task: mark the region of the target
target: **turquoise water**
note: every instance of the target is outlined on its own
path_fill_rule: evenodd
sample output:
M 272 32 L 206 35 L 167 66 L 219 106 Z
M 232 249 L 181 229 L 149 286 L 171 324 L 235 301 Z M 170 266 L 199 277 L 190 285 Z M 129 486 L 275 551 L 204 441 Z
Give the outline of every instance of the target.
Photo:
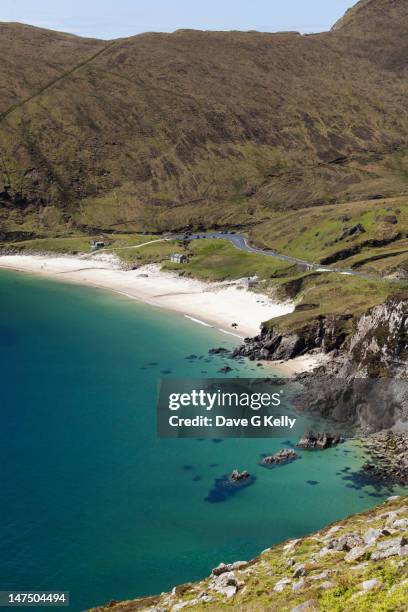
M 283 440 L 160 440 L 156 438 L 155 404 L 157 380 L 161 375 L 183 377 L 215 376 L 225 360 L 218 357 L 207 360 L 208 350 L 215 346 L 233 347 L 235 339 L 185 319 L 108 293 L 3 271 L 0 275 L 0 371 L 1 375 L 0 480 L 0 589 L 70 590 L 72 611 L 116 599 L 125 599 L 169 589 L 172 585 L 200 578 L 219 562 L 250 558 L 271 544 L 309 532 L 337 519 L 372 506 L 391 491 L 376 492 L 370 487 L 355 487 L 349 475 L 361 462 L 361 451 L 351 443 L 320 453 L 303 453 L 301 460 L 271 471 L 258 466 L 259 454 L 280 449 Z M 216 479 L 235 468 L 250 470 L 258 480 L 221 504 L 204 501 Z M 234 376 L 260 375 L 260 369 L 249 363 L 235 366 Z M 193 352 L 203 359 L 185 360 Z

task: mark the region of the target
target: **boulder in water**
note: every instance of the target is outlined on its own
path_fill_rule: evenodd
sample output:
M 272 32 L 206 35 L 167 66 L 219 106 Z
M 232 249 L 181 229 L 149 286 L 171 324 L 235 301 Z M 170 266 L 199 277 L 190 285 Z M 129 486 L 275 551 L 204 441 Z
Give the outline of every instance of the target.
M 250 473 L 245 470 L 241 472 L 239 472 L 236 468 L 230 475 L 229 479 L 233 482 L 238 482 L 249 479 L 250 477 Z
M 301 437 L 297 444 L 298 448 L 309 450 L 321 450 L 325 449 L 330 448 L 344 442 L 344 438 L 337 434 L 333 434 L 325 432 L 309 432 Z
M 293 461 L 299 458 L 298 454 L 294 450 L 290 448 L 285 448 L 272 455 L 264 457 L 261 462 L 262 465 L 276 465 L 288 463 Z

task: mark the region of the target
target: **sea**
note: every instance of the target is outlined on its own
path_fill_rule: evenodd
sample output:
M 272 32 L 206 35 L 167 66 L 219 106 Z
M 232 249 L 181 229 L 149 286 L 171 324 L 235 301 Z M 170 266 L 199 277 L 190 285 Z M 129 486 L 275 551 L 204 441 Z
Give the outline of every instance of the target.
M 174 585 L 203 578 L 219 563 L 250 559 L 274 544 L 312 532 L 336 520 L 374 506 L 398 489 L 374 487 L 358 476 L 365 453 L 354 440 L 324 452 L 300 452 L 301 460 L 270 470 L 259 465 L 260 456 L 297 442 L 293 439 L 158 439 L 156 432 L 156 403 L 158 380 L 165 377 L 190 378 L 220 377 L 219 369 L 228 364 L 233 368 L 228 377 L 265 377 L 265 370 L 250 361 L 234 362 L 222 355 L 209 356 L 211 347 L 234 348 L 238 339 L 178 315 L 108 292 L 9 271 L 0 272 L 0 590 L 70 591 L 70 610 L 81 610 L 113 600 L 123 600 L 170 590 Z M 216 495 L 218 481 L 234 469 L 247 470 L 255 477 L 250 485 L 223 496 Z

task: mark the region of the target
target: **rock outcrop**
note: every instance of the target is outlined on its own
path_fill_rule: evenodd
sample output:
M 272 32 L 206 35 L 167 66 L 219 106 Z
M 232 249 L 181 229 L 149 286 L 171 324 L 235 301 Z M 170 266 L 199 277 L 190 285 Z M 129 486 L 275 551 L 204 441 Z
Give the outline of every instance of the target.
M 346 378 L 353 376 L 378 378 L 385 377 L 406 378 L 408 374 L 408 297 L 406 293 L 389 299 L 384 303 L 370 309 L 358 319 L 347 350 L 343 354 L 336 372 L 339 377 Z
M 402 485 L 408 485 L 408 434 L 395 432 L 388 430 L 371 435 L 364 440 L 365 445 L 371 456 L 371 460 L 367 461 L 363 466 L 363 471 L 373 479 L 377 481 L 389 483 L 396 483 Z
M 283 464 L 289 463 L 299 458 L 298 454 L 294 450 L 290 448 L 285 448 L 272 455 L 263 457 L 261 461 L 261 465 L 268 466 L 278 465 Z
M 245 356 L 252 360 L 288 360 L 307 353 L 318 350 L 332 355 L 331 363 L 323 369 L 323 373 L 335 375 L 340 378 L 363 377 L 387 377 L 408 378 L 408 294 L 400 294 L 370 309 L 353 322 L 351 315 L 327 316 L 320 316 L 295 331 L 286 331 L 278 326 L 263 325 L 260 335 L 253 338 L 246 338 L 243 344 L 233 351 L 233 357 Z
M 288 360 L 317 349 L 327 353 L 342 347 L 347 337 L 345 329 L 346 323 L 351 320 L 351 315 L 327 316 L 322 315 L 296 331 L 284 331 L 277 327 L 263 326 L 259 335 L 254 338 L 246 338 L 243 345 L 239 346 L 233 353 L 233 357 L 245 356 L 252 360 Z
M 369 433 L 391 428 L 408 428 L 408 294 L 401 293 L 370 309 L 354 321 L 347 317 L 320 317 L 297 331 L 283 332 L 280 327 L 264 327 L 259 335 L 252 339 L 246 339 L 244 344 L 236 349 L 234 355 L 245 356 L 253 360 L 287 360 L 309 352 L 324 352 L 330 354 L 327 363 L 310 374 L 303 374 L 297 377 L 306 391 L 297 398 L 296 407 L 314 414 L 339 421 L 348 425 L 357 425 Z
M 245 470 L 241 472 L 235 469 L 230 475 L 229 477 L 230 481 L 234 482 L 238 482 L 246 480 L 250 478 L 250 473 Z
M 308 432 L 299 440 L 296 446 L 299 448 L 307 450 L 323 450 L 337 445 L 345 441 L 340 435 L 323 432 Z

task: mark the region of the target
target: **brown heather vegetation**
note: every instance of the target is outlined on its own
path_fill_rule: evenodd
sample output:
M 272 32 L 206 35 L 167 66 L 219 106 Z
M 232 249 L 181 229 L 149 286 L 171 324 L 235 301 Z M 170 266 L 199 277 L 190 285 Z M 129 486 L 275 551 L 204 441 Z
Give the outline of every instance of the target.
M 401 196 L 408 192 L 408 88 L 406 75 L 408 8 L 405 0 L 361 0 L 330 32 L 304 36 L 294 33 L 283 33 L 178 31 L 173 34 L 145 34 L 110 42 L 91 40 L 17 24 L 0 24 L 0 182 L 0 222 L 4 240 L 10 231 L 31 232 L 36 235 L 83 230 L 158 230 L 178 228 L 190 223 L 197 225 L 257 225 L 279 210 L 306 208 L 331 203 L 341 208 L 341 203 L 381 196 Z

